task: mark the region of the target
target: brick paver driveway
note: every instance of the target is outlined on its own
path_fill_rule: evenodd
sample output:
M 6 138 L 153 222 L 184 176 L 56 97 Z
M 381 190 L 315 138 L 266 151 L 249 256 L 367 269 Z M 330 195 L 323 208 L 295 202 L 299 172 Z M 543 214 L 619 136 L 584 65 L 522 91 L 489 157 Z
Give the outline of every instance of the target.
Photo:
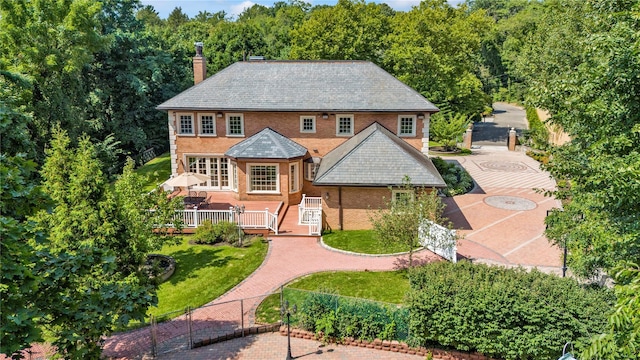
M 456 162 L 465 168 L 471 175 L 476 183 L 474 190 L 467 194 L 445 199 L 447 206 L 445 214 L 464 237 L 460 242 L 458 248 L 458 254 L 483 262 L 513 265 L 534 266 L 549 272 L 559 272 L 561 264 L 561 249 L 550 245 L 544 234 L 544 220 L 547 210 L 559 206 L 557 201 L 535 190 L 552 190 L 556 185 L 548 174 L 540 169 L 538 163 L 521 152 L 508 152 L 505 147 L 483 146 L 473 150 L 473 155 L 461 157 L 447 157 L 447 161 Z

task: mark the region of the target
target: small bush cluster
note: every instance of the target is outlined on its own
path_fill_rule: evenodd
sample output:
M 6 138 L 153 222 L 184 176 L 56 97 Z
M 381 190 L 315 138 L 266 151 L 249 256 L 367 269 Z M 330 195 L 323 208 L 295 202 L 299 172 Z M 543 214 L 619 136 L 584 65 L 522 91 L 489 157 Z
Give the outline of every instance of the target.
M 613 308 L 613 295 L 610 290 L 581 285 L 572 279 L 565 279 L 535 271 L 528 272 L 522 269 L 507 269 L 463 262 L 457 264 L 438 262 L 413 270 L 410 275 L 411 290 L 408 296 L 410 319 L 411 345 L 418 346 L 441 345 L 464 351 L 477 351 L 492 357 L 506 359 L 555 359 L 561 356 L 563 345 L 570 340 L 578 351 L 589 345 L 589 336 L 603 332 L 607 325 L 607 315 Z
M 217 244 L 223 242 L 234 244 L 238 242 L 238 228 L 236 224 L 231 222 L 224 221 L 213 224 L 209 220 L 201 222 L 192 238 L 195 243 L 202 244 L 210 244 L 208 245 Z
M 434 165 L 443 178 L 448 187 L 442 192 L 447 196 L 453 196 L 466 193 L 473 187 L 473 180 L 465 169 L 452 163 L 448 163 L 440 157 L 436 157 L 431 159 Z
M 526 106 L 526 117 L 528 121 L 529 126 L 529 130 L 525 131 L 524 134 L 525 140 L 528 145 L 538 149 L 546 149 L 549 144 L 549 132 L 545 125 L 540 119 L 535 108 L 536 107 Z
M 545 152 L 535 151 L 530 150 L 526 152 L 526 155 L 532 158 L 540 163 L 545 165 L 548 164 L 549 160 L 549 152 Z
M 306 297 L 301 306 L 299 316 L 299 325 L 304 329 L 331 339 L 341 339 L 350 338 L 372 340 L 377 338 L 383 340 L 403 340 L 407 338 L 408 324 L 408 313 L 407 309 L 392 306 L 365 300 L 346 298 L 331 294 L 321 293 L 313 293 Z

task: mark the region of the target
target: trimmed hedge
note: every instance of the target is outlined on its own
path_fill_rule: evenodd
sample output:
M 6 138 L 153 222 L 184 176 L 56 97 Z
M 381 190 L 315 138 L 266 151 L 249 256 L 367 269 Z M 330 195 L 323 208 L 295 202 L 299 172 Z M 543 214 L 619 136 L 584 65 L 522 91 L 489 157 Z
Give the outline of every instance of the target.
M 403 340 L 407 338 L 408 324 L 408 309 L 360 299 L 346 298 L 331 294 L 321 293 L 310 293 L 301 306 L 298 317 L 300 326 L 304 329 L 334 339 L 341 339 L 349 338 L 372 340 L 377 338 L 383 340 Z
M 439 262 L 415 269 L 410 273 L 411 290 L 408 296 L 410 319 L 411 345 L 418 346 L 442 345 L 465 351 L 477 351 L 491 357 L 506 359 L 556 359 L 561 355 L 564 344 L 570 340 L 579 352 L 588 345 L 590 336 L 603 332 L 607 324 L 607 313 L 612 312 L 614 297 L 612 292 L 606 289 L 580 285 L 575 280 L 561 278 L 534 270 L 530 272 L 520 269 L 507 269 L 461 262 L 457 264 Z

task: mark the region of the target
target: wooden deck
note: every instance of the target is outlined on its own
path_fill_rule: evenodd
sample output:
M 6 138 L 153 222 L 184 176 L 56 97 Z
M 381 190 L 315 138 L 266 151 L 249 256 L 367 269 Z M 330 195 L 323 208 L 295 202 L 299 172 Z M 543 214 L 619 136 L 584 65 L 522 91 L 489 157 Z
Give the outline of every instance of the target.
M 288 206 L 278 201 L 242 201 L 235 199 L 235 192 L 207 191 L 205 199 L 197 206 L 198 210 L 227 210 L 236 205 L 245 207 L 245 211 L 263 211 L 267 209 L 272 213 L 278 212 L 278 236 L 309 236 L 309 225 L 298 225 L 298 205 L 294 205 Z M 256 229 L 245 229 L 245 233 L 259 233 L 265 235 L 274 235 L 273 232 L 267 233 L 267 231 Z M 179 196 L 187 196 L 187 191 L 182 191 L 171 195 L 172 197 Z M 195 232 L 195 228 L 188 228 L 183 229 L 183 233 L 191 233 Z M 194 209 L 196 205 L 190 204 L 185 204 L 185 209 Z

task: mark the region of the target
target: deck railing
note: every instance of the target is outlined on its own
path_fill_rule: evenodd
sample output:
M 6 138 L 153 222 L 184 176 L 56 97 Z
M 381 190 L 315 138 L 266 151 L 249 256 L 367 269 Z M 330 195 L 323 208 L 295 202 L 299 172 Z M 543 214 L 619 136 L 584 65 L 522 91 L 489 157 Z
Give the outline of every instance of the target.
M 268 208 L 264 210 L 245 210 L 244 213 L 238 215 L 232 210 L 202 210 L 195 208 L 195 209 L 176 210 L 175 219 L 181 219 L 185 228 L 196 228 L 205 221 L 209 221 L 214 224 L 224 221 L 235 223 L 243 229 L 268 229 L 274 231 L 277 235 L 278 231 L 277 213 L 270 213 Z
M 309 225 L 309 235 L 321 235 L 322 229 L 322 199 L 319 197 L 307 197 L 303 194 L 301 202 L 299 206 L 299 216 L 298 220 L 299 224 L 304 225 Z

